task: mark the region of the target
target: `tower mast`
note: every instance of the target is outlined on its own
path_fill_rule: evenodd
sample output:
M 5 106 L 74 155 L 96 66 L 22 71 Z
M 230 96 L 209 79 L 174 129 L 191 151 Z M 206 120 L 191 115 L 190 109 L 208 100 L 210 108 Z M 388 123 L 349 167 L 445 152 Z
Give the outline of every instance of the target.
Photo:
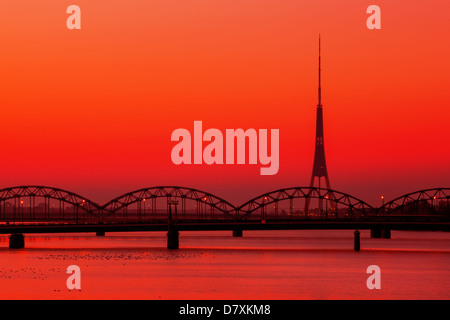
M 332 188 L 331 187 L 328 175 L 326 163 L 324 143 L 323 124 L 323 110 L 321 100 L 321 39 L 319 33 L 319 60 L 318 77 L 319 81 L 318 86 L 318 100 L 316 116 L 316 131 L 315 150 L 313 167 L 311 180 L 310 183 L 310 188 L 314 187 L 315 178 L 317 177 L 318 183 L 318 188 L 321 188 L 321 177 L 325 180 L 327 190 Z M 305 212 L 307 215 L 309 207 L 310 201 L 308 197 L 305 203 Z M 319 198 L 319 211 L 322 212 L 323 204 L 323 199 Z M 331 200 L 334 198 L 331 193 L 329 197 L 331 205 L 330 208 L 334 208 L 334 202 Z
M 318 59 L 319 59 L 318 79 L 319 83 L 318 86 L 318 107 L 322 107 L 321 100 L 321 42 L 320 33 L 319 35 L 319 55 Z

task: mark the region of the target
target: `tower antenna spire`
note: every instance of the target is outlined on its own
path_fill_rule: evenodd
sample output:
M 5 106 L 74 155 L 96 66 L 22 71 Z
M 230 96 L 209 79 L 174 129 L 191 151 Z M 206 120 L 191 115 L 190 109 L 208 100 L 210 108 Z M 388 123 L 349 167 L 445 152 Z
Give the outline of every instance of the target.
M 318 95 L 318 107 L 322 107 L 321 100 L 321 38 L 319 33 L 319 71 L 319 75 L 318 80 L 319 78 Z

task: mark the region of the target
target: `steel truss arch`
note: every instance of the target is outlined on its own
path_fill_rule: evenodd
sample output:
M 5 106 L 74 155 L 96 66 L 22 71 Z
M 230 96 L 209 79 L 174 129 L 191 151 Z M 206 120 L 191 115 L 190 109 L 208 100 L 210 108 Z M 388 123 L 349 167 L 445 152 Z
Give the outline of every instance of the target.
M 400 196 L 384 204 L 379 210 L 381 214 L 386 214 L 415 215 L 423 213 L 426 214 L 438 214 L 442 212 L 444 214 L 449 212 L 450 206 L 450 188 L 433 188 L 431 189 L 426 189 L 413 192 Z
M 284 200 L 289 200 L 302 198 L 305 199 L 320 199 L 326 201 L 333 202 L 337 208 L 339 206 L 344 206 L 352 212 L 355 211 L 362 215 L 372 213 L 376 210 L 372 206 L 362 200 L 345 193 L 330 189 L 311 187 L 293 187 L 289 188 L 281 189 L 265 193 L 250 200 L 245 203 L 238 208 L 241 220 L 249 217 L 253 213 L 259 209 L 264 209 L 264 207 L 277 203 Z
M 221 198 L 210 193 L 196 189 L 178 186 L 157 186 L 153 187 L 144 188 L 126 193 L 111 200 L 103 206 L 104 215 L 111 216 L 133 204 L 139 204 L 147 201 L 151 201 L 158 198 L 167 198 L 167 207 L 168 209 L 170 204 L 169 202 L 175 199 L 178 199 L 182 201 L 191 200 L 195 201 L 199 204 L 208 206 L 213 211 L 217 211 L 222 214 L 228 219 L 236 219 L 236 206 Z
M 87 198 L 72 192 L 64 190 L 59 188 L 43 186 L 15 186 L 17 187 L 12 187 L 0 189 L 0 204 L 2 202 L 3 212 L 8 200 L 14 200 L 14 208 L 25 210 L 20 206 L 24 203 L 24 199 L 30 199 L 27 207 L 35 209 L 35 198 L 43 198 L 45 206 L 51 199 L 61 202 L 59 203 L 65 203 L 70 205 L 77 210 L 81 209 L 85 213 L 89 214 L 92 218 L 96 218 L 100 216 L 101 207 L 97 204 Z

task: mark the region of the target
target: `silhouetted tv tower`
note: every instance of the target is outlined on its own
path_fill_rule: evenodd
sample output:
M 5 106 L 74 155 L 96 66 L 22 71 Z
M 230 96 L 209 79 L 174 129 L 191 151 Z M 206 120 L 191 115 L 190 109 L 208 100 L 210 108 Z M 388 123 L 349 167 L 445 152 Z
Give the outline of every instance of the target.
M 318 100 L 316 122 L 316 130 L 315 151 L 312 175 L 310 183 L 310 188 L 314 187 L 315 181 L 317 176 L 318 183 L 318 187 L 321 188 L 321 178 L 325 179 L 326 187 L 327 189 L 331 189 L 330 183 L 327 170 L 326 162 L 324 145 L 323 122 L 323 111 L 321 101 L 321 67 L 320 34 L 319 36 L 319 66 L 318 73 L 319 77 L 318 94 Z M 307 213 L 309 208 L 310 201 L 308 198 L 305 203 L 305 213 Z M 319 211 L 322 212 L 323 204 L 323 199 L 319 199 Z M 329 198 L 330 198 L 331 206 L 334 210 L 334 201 L 331 201 L 334 197 L 331 193 Z

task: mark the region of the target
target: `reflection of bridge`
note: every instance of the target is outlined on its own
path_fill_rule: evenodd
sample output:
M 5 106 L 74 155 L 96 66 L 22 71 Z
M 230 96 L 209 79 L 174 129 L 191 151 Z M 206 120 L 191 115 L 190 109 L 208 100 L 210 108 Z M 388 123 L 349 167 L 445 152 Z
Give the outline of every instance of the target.
M 55 188 L 36 186 L 20 186 L 0 190 L 0 233 L 10 234 L 10 248 L 24 247 L 23 233 L 79 232 L 94 232 L 103 236 L 105 232 L 124 231 L 168 231 L 168 248 L 178 248 L 178 231 L 189 230 L 232 230 L 234 236 L 242 236 L 242 230 L 324 229 L 370 229 L 372 237 L 390 237 L 390 230 L 450 230 L 450 188 L 440 188 L 417 191 L 397 198 L 377 208 L 353 196 L 334 190 L 319 188 L 297 187 L 278 190 L 261 195 L 239 206 L 206 192 L 184 187 L 165 186 L 142 189 L 125 194 L 101 205 L 74 193 Z M 355 231 L 355 248 L 359 250 L 359 232 Z M 314 208 L 314 201 L 324 203 L 326 207 Z M 304 211 L 306 201 L 310 210 Z M 332 200 L 333 206 L 327 206 Z

